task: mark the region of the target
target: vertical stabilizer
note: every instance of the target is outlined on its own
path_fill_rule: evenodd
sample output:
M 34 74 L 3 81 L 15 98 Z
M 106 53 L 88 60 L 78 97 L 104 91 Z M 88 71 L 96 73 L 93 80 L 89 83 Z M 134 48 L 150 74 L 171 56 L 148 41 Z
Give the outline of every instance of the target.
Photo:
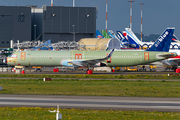
M 147 51 L 160 51 L 169 52 L 169 50 L 172 39 L 174 31 L 175 28 L 173 27 L 171 28 L 167 28 L 160 36 L 155 42 L 152 46 L 152 47 L 146 50 Z
M 115 38 L 118 39 L 118 37 L 116 35 L 112 30 L 108 30 L 108 33 L 111 38 Z
M 117 34 L 116 35 L 121 42 L 128 42 L 128 41 L 121 31 L 117 31 Z
M 139 47 L 139 46 L 143 44 L 132 31 L 130 28 L 125 28 L 127 35 L 129 43 L 130 44 L 136 45 L 137 47 L 138 49 Z
M 105 39 L 106 38 L 111 38 L 107 33 L 105 30 L 101 30 L 101 32 Z
M 96 38 L 104 38 L 104 37 L 99 30 L 96 30 Z

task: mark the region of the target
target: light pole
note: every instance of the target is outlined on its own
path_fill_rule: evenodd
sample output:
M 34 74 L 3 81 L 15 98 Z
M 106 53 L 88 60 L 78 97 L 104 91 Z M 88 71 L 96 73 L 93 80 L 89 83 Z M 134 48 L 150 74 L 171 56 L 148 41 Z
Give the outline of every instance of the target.
M 75 0 L 73 0 L 73 7 L 75 7 Z
M 106 34 L 107 32 L 107 8 L 108 10 L 107 6 L 108 8 L 107 3 L 108 1 L 106 0 Z M 106 35 L 106 37 L 107 37 L 107 36 Z
M 133 1 L 127 1 L 131 3 L 130 6 L 130 28 L 132 31 L 132 2 L 135 2 Z
M 34 40 L 36 40 L 36 26 L 38 25 L 34 25 Z
M 72 25 L 73 29 L 73 42 L 75 42 L 75 37 L 74 26 L 76 25 Z
M 142 5 L 144 5 L 144 3 L 139 3 L 141 6 L 141 43 L 142 41 Z

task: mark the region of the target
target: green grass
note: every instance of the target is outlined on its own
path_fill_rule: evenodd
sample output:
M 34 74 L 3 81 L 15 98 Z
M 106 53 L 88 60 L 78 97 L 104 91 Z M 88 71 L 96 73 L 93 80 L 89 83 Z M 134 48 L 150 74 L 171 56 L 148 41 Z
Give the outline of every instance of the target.
M 107 110 L 88 110 L 70 109 L 60 109 L 60 113 L 62 113 L 62 119 L 65 120 L 111 120 L 121 120 L 119 119 L 127 120 L 131 120 L 129 119 L 136 120 L 147 120 L 151 119 L 156 120 L 175 120 L 180 118 L 180 113 L 178 112 L 160 112 L 152 111 L 154 112 L 135 111 L 127 111 Z M 55 110 L 55 108 L 46 108 L 34 107 L 36 108 L 30 107 L 12 107 L 14 108 L 6 107 L 0 107 L 0 119 L 3 120 L 55 120 L 55 113 L 51 113 L 47 110 Z
M 18 77 L 25 78 L 92 78 L 107 79 L 180 79 L 180 76 L 176 76 L 160 75 L 144 75 L 140 74 L 130 75 L 132 74 L 124 75 L 97 75 L 93 74 L 89 75 L 87 74 L 71 75 L 66 75 L 50 74 L 0 74 L 0 77 L 9 77 L 14 78 Z
M 45 82 L 41 79 L 0 79 L 0 86 L 3 86 L 3 90 L 1 92 L 0 90 L 0 94 L 25 94 L 46 95 L 75 95 L 96 96 L 127 96 L 148 97 L 180 97 L 180 81 L 132 81 L 106 80 L 79 80 L 77 79 L 73 80 L 59 79 L 55 79 L 51 81 L 47 81 Z

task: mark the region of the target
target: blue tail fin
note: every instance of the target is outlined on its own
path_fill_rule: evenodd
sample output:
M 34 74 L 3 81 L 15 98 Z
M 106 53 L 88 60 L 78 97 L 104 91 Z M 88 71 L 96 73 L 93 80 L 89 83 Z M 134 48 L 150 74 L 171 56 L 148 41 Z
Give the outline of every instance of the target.
M 121 42 L 128 42 L 128 41 L 124 36 L 121 31 L 117 31 L 117 34 L 116 35 Z
M 98 29 L 96 32 L 96 38 L 104 38 L 104 37 Z
M 174 31 L 175 28 L 167 28 L 155 42 L 152 46 L 152 47 L 146 50 L 147 51 L 160 51 L 169 52 L 169 50 L 170 46 Z

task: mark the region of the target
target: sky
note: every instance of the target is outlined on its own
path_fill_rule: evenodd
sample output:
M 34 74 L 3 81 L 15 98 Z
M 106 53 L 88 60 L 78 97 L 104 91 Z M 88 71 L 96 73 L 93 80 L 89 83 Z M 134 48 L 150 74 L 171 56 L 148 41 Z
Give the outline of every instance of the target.
M 143 28 L 143 34 L 147 35 L 147 36 L 151 34 L 160 34 L 168 27 L 175 27 L 175 34 L 180 40 L 180 9 L 179 4 L 180 6 L 180 0 L 135 0 L 132 4 L 132 31 L 135 33 L 140 33 L 141 31 L 141 5 L 138 3 L 144 3 L 143 8 L 143 16 L 142 21 L 143 19 L 143 24 L 142 30 Z M 129 0 L 108 0 L 108 30 L 113 30 L 115 33 L 117 30 L 124 31 L 126 27 L 130 26 L 130 4 Z M 106 29 L 106 0 L 75 0 L 75 6 L 78 7 L 93 7 L 98 6 L 98 10 L 96 24 L 96 29 L 101 30 Z M 7 6 L 17 6 L 34 5 L 38 5 L 36 6 L 41 7 L 44 5 L 50 6 L 51 2 L 51 0 L 1 0 L 0 5 Z M 65 6 L 69 7 L 73 5 L 73 0 L 53 0 L 54 2 L 54 6 Z

